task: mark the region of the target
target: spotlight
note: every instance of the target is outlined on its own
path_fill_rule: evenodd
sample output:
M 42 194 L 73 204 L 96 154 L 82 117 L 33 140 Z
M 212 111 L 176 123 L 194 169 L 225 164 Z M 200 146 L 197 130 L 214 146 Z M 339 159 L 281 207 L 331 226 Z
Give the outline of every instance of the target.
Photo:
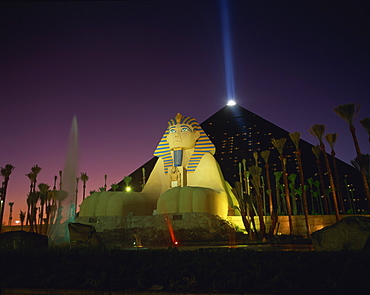
M 236 104 L 236 102 L 232 99 L 230 99 L 227 104 L 229 106 L 237 105 Z
M 126 187 L 125 190 L 126 192 L 130 192 L 131 191 L 131 187 Z

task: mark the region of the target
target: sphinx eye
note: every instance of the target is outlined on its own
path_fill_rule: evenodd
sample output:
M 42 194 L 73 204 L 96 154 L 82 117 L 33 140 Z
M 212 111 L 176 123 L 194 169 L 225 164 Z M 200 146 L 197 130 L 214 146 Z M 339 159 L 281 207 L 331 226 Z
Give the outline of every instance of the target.
M 175 129 L 171 129 L 170 128 L 169 133 L 175 133 L 177 131 Z
M 181 132 L 185 132 L 189 131 L 190 132 L 191 131 L 190 128 L 186 127 L 183 127 L 181 130 Z

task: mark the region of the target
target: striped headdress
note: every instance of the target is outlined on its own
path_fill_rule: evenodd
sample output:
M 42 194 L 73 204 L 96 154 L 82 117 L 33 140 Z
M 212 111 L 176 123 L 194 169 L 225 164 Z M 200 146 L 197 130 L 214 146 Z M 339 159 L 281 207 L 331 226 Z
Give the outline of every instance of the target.
M 200 161 L 204 154 L 208 153 L 215 154 L 215 147 L 209 138 L 194 118 L 190 117 L 184 117 L 178 113 L 176 117 L 168 121 L 168 126 L 165 132 L 154 153 L 154 155 L 158 157 L 163 159 L 164 163 L 164 172 L 167 174 L 170 167 L 174 166 L 172 155 L 169 145 L 167 141 L 167 136 L 169 133 L 169 127 L 178 124 L 183 124 L 191 126 L 193 131 L 199 131 L 200 135 L 198 139 L 195 144 L 194 151 L 193 155 L 192 155 L 186 168 L 188 173 L 191 173 L 195 171 Z

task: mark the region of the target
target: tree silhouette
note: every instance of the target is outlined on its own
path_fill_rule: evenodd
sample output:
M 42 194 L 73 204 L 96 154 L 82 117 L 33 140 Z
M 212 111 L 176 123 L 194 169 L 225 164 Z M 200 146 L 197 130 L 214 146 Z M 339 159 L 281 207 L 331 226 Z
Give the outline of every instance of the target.
M 300 186 L 302 194 L 302 199 L 303 209 L 305 217 L 306 226 L 307 232 L 307 236 L 310 237 L 310 228 L 308 216 L 309 213 L 308 210 L 307 198 L 305 186 L 304 175 L 303 166 L 301 156 L 301 151 L 299 147 L 300 140 L 301 134 L 298 132 L 292 132 L 294 133 L 289 133 L 289 135 L 293 143 L 296 148 L 296 152 L 295 152 L 298 165 L 300 182 Z
M 361 120 L 360 121 L 360 122 L 365 129 L 369 136 L 369 143 L 370 141 L 370 118 L 368 117 L 365 118 Z
M 86 188 L 86 184 L 89 179 L 89 178 L 86 173 L 81 173 L 80 176 L 80 178 L 83 183 L 83 201 L 85 198 Z
M 273 137 L 272 142 L 272 143 L 279 153 L 279 157 L 281 162 L 282 170 L 282 175 L 283 177 L 285 194 L 286 206 L 287 211 L 290 230 L 290 235 L 293 235 L 294 233 L 292 219 L 292 211 L 290 197 L 288 179 L 288 177 L 286 169 L 286 160 L 283 154 L 283 152 L 284 146 L 286 142 L 286 138 L 274 139 Z
M 343 198 L 340 181 L 339 177 L 339 173 L 335 156 L 336 155 L 334 147 L 338 136 L 338 134 L 334 133 L 329 133 L 325 135 L 326 142 L 327 141 L 328 142 L 331 148 L 331 154 L 333 165 L 335 179 L 337 192 L 338 194 L 339 204 L 343 213 L 345 213 L 344 203 L 343 202 Z
M 12 218 L 13 220 L 12 215 L 14 202 L 10 202 L 8 203 L 9 207 L 9 216 L 8 225 L 11 226 L 12 224 Z
M 3 180 L 1 188 L 0 203 L 1 210 L 0 215 L 0 234 L 2 231 L 2 227 L 4 212 L 6 200 L 7 189 L 10 176 L 15 167 L 10 164 L 6 164 L 5 167 L 1 167 L 0 170 L 2 177 L 3 175 L 4 180 Z
M 357 156 L 360 156 L 361 154 L 360 146 L 359 145 L 356 134 L 356 130 L 353 124 L 353 120 L 357 115 L 361 106 L 362 105 L 355 106 L 355 104 L 351 103 L 352 104 L 339 105 L 338 107 L 334 108 L 334 111 L 345 121 L 346 121 L 349 126 L 350 131 L 353 139 Z M 366 178 L 366 174 L 364 170 L 362 168 L 361 170 L 362 180 L 363 182 L 365 193 L 368 203 L 369 211 L 370 209 L 370 191 L 369 184 Z M 365 120 L 365 130 L 367 125 L 367 120 Z
M 313 136 L 317 138 L 319 141 L 320 145 L 319 145 L 322 151 L 324 157 L 325 163 L 329 178 L 330 184 L 331 192 L 333 196 L 334 207 L 335 207 L 336 220 L 339 221 L 339 212 L 338 201 L 335 186 L 332 172 L 330 166 L 328 158 L 323 141 L 323 137 L 325 132 L 325 126 L 320 124 L 315 124 L 309 129 L 309 133 Z

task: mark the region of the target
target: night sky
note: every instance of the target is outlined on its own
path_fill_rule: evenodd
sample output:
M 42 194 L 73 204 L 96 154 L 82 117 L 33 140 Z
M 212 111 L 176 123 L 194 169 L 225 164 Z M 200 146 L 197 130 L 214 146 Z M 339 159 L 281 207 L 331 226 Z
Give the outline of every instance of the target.
M 73 116 L 77 117 L 79 133 L 79 171 L 88 173 L 87 191 L 96 190 L 104 184 L 104 174 L 108 175 L 107 185 L 118 182 L 152 157 L 153 152 L 165 130 L 167 121 L 177 113 L 197 118 L 200 123 L 225 106 L 227 102 L 221 21 L 218 1 L 209 0 L 165 1 L 151 1 L 13 2 L 0 2 L 0 141 L 0 167 L 10 164 L 16 167 L 10 178 L 6 203 L 15 202 L 13 220 L 17 220 L 20 209 L 25 210 L 30 180 L 25 176 L 36 163 L 42 168 L 37 181 L 53 185 L 53 179 L 63 167 L 66 157 L 69 134 Z M 307 131 L 313 124 L 325 124 L 327 133 L 339 133 L 336 147 L 337 157 L 349 163 L 356 155 L 347 124 L 332 111 L 335 106 L 350 103 L 363 104 L 354 124 L 363 154 L 370 153 L 369 137 L 358 121 L 370 115 L 370 1 L 259 1 L 229 0 L 231 38 L 234 66 L 235 98 L 238 104 L 290 132 L 299 131 L 304 139 L 313 144 L 318 143 Z M 8 206 L 3 220 L 7 223 Z

